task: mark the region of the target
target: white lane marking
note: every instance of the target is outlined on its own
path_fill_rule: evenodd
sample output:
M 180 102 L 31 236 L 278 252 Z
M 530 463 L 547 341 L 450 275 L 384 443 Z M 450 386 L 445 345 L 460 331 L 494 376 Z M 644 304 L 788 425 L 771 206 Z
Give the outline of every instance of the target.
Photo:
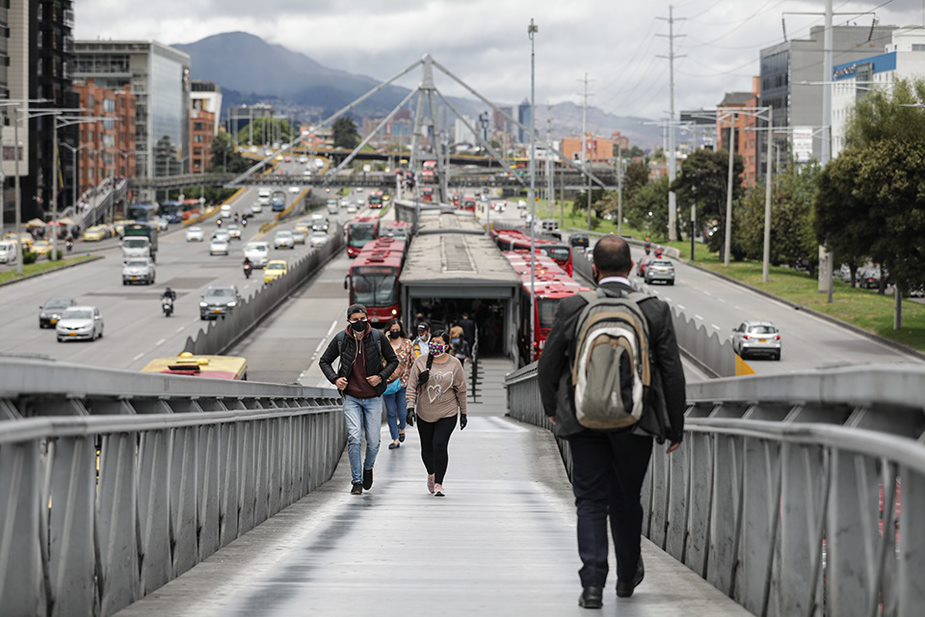
M 672 301 L 670 297 L 664 296 L 665 301 L 670 302 Z
M 682 310 L 682 311 L 686 309 L 686 307 L 684 305 L 678 304 L 677 307 Z
M 720 332 L 721 328 L 715 324 L 711 324 L 712 325 L 710 326 Z
M 737 310 L 742 310 L 740 306 L 738 305 L 734 305 L 734 308 Z
M 325 343 L 325 340 L 321 340 L 316 348 L 316 349 L 314 353 L 316 355 L 320 352 L 323 347 Z
M 723 298 L 717 297 L 716 299 L 721 303 L 728 303 Z
M 179 326 L 176 331 L 177 333 L 181 333 L 184 329 L 184 326 Z
M 713 297 L 712 296 L 712 295 L 709 291 L 703 290 L 701 290 L 705 295 Z
M 144 352 L 137 354 L 132 360 L 133 362 L 138 360 L 143 357 L 144 353 Z
M 325 338 L 329 337 L 337 326 L 337 320 L 333 321 L 327 333 Z
M 703 321 L 704 320 L 702 316 L 698 314 L 696 314 L 694 315 L 695 319 Z
M 155 348 L 160 346 L 166 342 L 166 339 L 163 338 L 156 342 L 154 346 Z

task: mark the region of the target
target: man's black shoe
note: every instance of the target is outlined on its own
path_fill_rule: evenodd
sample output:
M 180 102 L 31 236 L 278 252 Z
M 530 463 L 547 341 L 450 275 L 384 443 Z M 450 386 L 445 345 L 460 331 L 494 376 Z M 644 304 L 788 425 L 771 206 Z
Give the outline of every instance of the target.
M 602 608 L 603 602 L 603 587 L 590 586 L 584 588 L 579 600 L 579 606 L 588 609 L 598 609 Z
M 632 596 L 636 587 L 643 581 L 645 573 L 642 557 L 640 556 L 636 574 L 632 581 L 617 580 L 616 593 L 619 598 L 628 598 Z
M 364 469 L 363 478 L 363 488 L 368 491 L 373 485 L 373 469 Z
M 354 495 L 362 495 L 363 491 L 363 485 L 359 483 L 356 483 L 352 484 L 351 494 Z

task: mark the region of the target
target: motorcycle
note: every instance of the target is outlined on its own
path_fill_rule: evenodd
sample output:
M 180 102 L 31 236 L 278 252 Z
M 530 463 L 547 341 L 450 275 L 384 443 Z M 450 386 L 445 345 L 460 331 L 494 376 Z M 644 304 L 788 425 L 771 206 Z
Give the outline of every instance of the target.
M 243 228 L 245 228 L 247 227 L 247 223 L 248 219 L 249 218 L 245 217 L 243 219 L 242 217 L 241 224 Z
M 220 218 L 218 218 L 216 223 L 219 228 L 222 226 L 222 219 Z
M 162 299 L 161 303 L 162 305 L 162 311 L 166 317 L 170 317 L 174 310 L 174 303 L 173 299 L 167 297 Z
M 246 279 L 249 279 L 252 273 L 253 268 L 251 264 L 245 264 L 243 267 L 244 274 Z
M 68 239 L 65 244 L 67 252 L 71 252 L 73 248 L 73 241 L 70 239 Z

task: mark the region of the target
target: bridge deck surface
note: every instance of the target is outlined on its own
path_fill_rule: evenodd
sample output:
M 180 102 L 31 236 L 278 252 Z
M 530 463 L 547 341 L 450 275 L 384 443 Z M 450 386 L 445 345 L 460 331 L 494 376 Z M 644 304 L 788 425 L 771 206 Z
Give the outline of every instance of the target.
M 435 498 L 427 493 L 416 431 L 409 429 L 407 442 L 398 450 L 387 450 L 388 435 L 385 429 L 373 488 L 361 497 L 349 496 L 349 465 L 345 456 L 331 482 L 236 541 L 184 575 L 119 613 L 123 617 L 150 615 L 220 616 L 453 615 L 530 616 L 584 614 L 577 606 L 579 565 L 575 539 L 575 517 L 570 487 L 555 446 L 547 433 L 501 417 L 501 397 L 489 396 L 471 410 L 469 428 L 452 436 L 446 499 Z M 672 558 L 645 541 L 646 579 L 632 599 L 616 600 L 612 565 L 603 614 L 626 616 L 742 616 L 748 613 Z

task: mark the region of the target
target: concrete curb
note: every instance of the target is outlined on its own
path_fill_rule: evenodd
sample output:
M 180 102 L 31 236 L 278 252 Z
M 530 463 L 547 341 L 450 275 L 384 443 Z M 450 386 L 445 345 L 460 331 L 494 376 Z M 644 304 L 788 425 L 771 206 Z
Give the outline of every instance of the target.
M 888 347 L 908 354 L 925 361 L 925 353 L 902 343 L 875 334 L 849 323 L 785 299 L 728 276 L 703 267 L 694 262 L 684 261 L 683 263 L 700 271 L 709 274 L 770 299 L 777 301 L 796 310 L 801 311 L 862 336 Z
M 29 280 L 65 270 L 104 259 L 104 256 L 100 255 L 89 255 L 90 259 L 76 263 L 61 266 L 61 267 L 25 276 L 22 278 L 0 283 L 0 287 L 3 287 L 23 282 Z

